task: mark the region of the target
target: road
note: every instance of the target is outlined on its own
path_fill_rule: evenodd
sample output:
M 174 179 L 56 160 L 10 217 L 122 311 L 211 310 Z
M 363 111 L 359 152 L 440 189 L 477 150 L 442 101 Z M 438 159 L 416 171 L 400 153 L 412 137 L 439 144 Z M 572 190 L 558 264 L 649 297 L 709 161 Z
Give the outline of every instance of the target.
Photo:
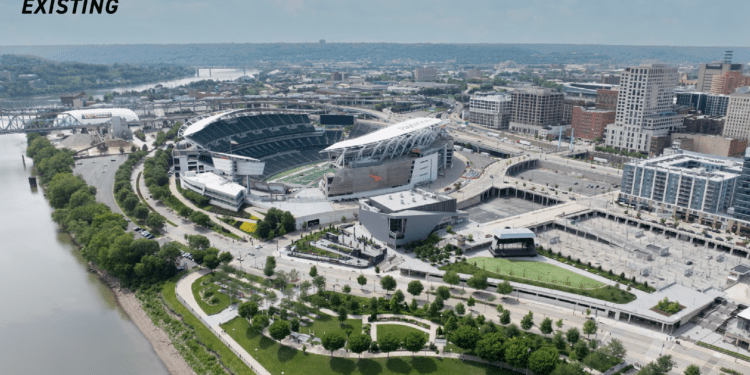
M 86 183 L 97 188 L 96 199 L 110 207 L 113 212 L 122 214 L 123 213 L 116 203 L 112 192 L 114 183 L 115 175 L 120 165 L 127 161 L 127 155 L 110 155 L 98 157 L 81 159 L 76 160 L 76 164 L 73 173 L 82 176 Z

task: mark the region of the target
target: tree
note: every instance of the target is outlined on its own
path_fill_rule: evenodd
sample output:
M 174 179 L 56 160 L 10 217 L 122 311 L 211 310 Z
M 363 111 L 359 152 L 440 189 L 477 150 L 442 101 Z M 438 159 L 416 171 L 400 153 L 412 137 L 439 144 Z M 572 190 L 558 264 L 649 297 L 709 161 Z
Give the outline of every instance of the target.
M 226 264 L 230 263 L 233 258 L 232 254 L 228 252 L 223 252 L 219 254 L 219 259 L 221 263 Z
M 553 332 L 552 321 L 549 317 L 545 317 L 540 325 L 540 330 L 545 336 Z
M 501 315 L 500 319 L 500 323 L 504 325 L 505 325 L 509 324 L 511 320 L 510 315 L 510 311 L 508 310 L 504 310 Z
M 155 230 L 160 231 L 164 226 L 166 222 L 166 219 L 161 215 L 155 212 L 149 212 L 148 215 L 146 219 L 146 223 L 147 225 Z
M 342 290 L 344 293 L 349 294 L 351 291 L 351 287 L 348 285 L 344 285 L 342 288 Z
M 597 323 L 592 320 L 586 320 L 583 326 L 583 331 L 587 336 L 587 338 L 592 334 L 596 333 L 597 329 Z
M 575 358 L 581 361 L 590 353 L 590 350 L 588 346 L 584 341 L 577 341 L 573 347 L 573 353 L 575 354 Z
M 445 323 L 445 333 L 449 332 L 454 331 L 458 328 L 458 325 L 456 317 L 452 316 L 450 316 Z
M 387 353 L 389 359 L 389 353 L 398 349 L 400 345 L 400 340 L 394 333 L 388 333 L 384 335 L 379 335 L 377 341 L 380 351 Z
M 525 330 L 528 330 L 534 325 L 533 320 L 533 312 L 529 311 L 522 319 L 521 323 L 521 327 Z
M 576 328 L 571 328 L 567 330 L 566 335 L 566 339 L 571 345 L 576 343 L 579 341 L 580 337 L 580 331 Z
M 457 328 L 450 336 L 450 341 L 460 348 L 466 350 L 473 350 L 478 342 L 480 337 L 478 329 L 470 326 L 465 325 Z
M 503 334 L 499 332 L 493 332 L 483 337 L 477 342 L 475 351 L 478 356 L 483 359 L 491 362 L 503 360 L 504 348 L 503 343 L 504 345 L 505 338 Z
M 397 284 L 395 280 L 392 276 L 388 275 L 384 277 L 383 277 L 380 282 L 382 288 L 388 291 L 391 291 L 395 289 Z
M 264 275 L 269 278 L 274 274 L 276 265 L 275 257 L 273 256 L 268 256 L 265 264 L 264 271 Z
M 286 337 L 291 334 L 290 325 L 288 321 L 280 319 L 276 319 L 273 324 L 269 327 L 269 333 L 274 340 L 281 341 Z
M 552 342 L 555 347 L 559 350 L 564 350 L 568 348 L 568 344 L 565 339 L 563 333 L 564 332 L 559 331 L 554 334 L 554 335 L 552 339 Z
M 413 331 L 408 333 L 407 333 L 404 339 L 404 348 L 409 351 L 415 354 L 415 353 L 419 351 L 424 347 L 427 342 L 428 338 L 422 331 L 417 332 Z
M 322 337 L 321 342 L 324 348 L 325 349 L 331 352 L 331 358 L 334 351 L 338 350 L 344 347 L 346 340 L 345 336 L 340 332 L 335 331 L 333 332 L 328 332 Z
M 148 207 L 143 203 L 138 203 L 133 210 L 133 214 L 137 219 L 141 220 L 145 220 L 148 216 L 150 211 Z
M 188 244 L 191 249 L 198 250 L 202 250 L 206 249 L 210 247 L 210 241 L 205 236 L 199 235 L 188 235 Z
M 510 340 L 506 342 L 505 351 L 505 361 L 512 366 L 518 367 L 520 368 L 528 366 L 528 362 L 529 354 L 530 349 L 527 340 L 516 338 Z
M 552 373 L 556 367 L 559 361 L 559 354 L 558 350 L 552 347 L 543 347 L 531 353 L 528 359 L 529 370 L 538 375 L 547 375 Z
M 486 289 L 488 285 L 486 273 L 482 272 L 478 272 L 472 276 L 467 282 L 469 286 L 479 291 Z
M 508 295 L 513 292 L 513 288 L 509 281 L 508 282 L 507 280 L 502 283 L 497 284 L 497 291 L 499 294 Z
M 622 343 L 619 339 L 612 338 L 606 345 L 600 348 L 600 351 L 609 356 L 614 357 L 621 359 L 625 358 L 626 352 L 627 352 Z
M 132 145 L 130 149 L 131 151 L 131 153 L 133 153 L 137 151 L 138 149 L 136 145 Z
M 445 286 L 441 286 L 437 288 L 436 293 L 436 298 L 441 298 L 442 300 L 446 300 L 450 298 L 451 294 L 450 293 L 450 289 Z
M 563 327 L 563 319 L 559 319 L 559 320 L 555 322 L 555 324 L 559 330 L 560 329 Z
M 310 269 L 309 274 L 312 278 L 316 277 L 318 274 L 317 267 L 313 265 Z
M 700 369 L 701 368 L 696 365 L 690 365 L 685 369 L 684 374 L 687 375 L 699 375 L 701 374 Z
M 325 289 L 326 281 L 324 276 L 320 275 L 317 276 L 313 278 L 313 285 L 315 285 L 318 290 L 318 291 L 323 290 Z
M 460 282 L 460 277 L 456 271 L 447 271 L 443 276 L 443 281 L 448 284 L 453 285 L 458 285 Z
M 252 325 L 254 329 L 258 331 L 262 331 L 263 329 L 269 325 L 269 320 L 267 316 L 263 314 L 258 314 L 253 317 L 252 321 Z
M 208 215 L 207 215 L 202 212 L 198 211 L 194 211 L 189 215 L 189 220 L 193 222 L 198 225 L 205 227 L 209 227 L 211 225 L 211 221 Z
M 360 333 L 358 334 L 354 334 L 349 336 L 348 342 L 348 346 L 350 350 L 354 353 L 359 355 L 361 360 L 361 353 L 362 353 L 370 348 L 372 340 L 370 335 Z
M 471 295 L 467 301 L 467 306 L 471 307 L 475 306 L 476 302 L 476 301 Z
M 367 284 L 367 278 L 363 275 L 361 273 L 361 275 L 357 277 L 357 281 L 360 286 L 363 287 Z
M 220 261 L 217 255 L 213 254 L 207 254 L 203 259 L 203 265 L 212 270 L 218 267 L 220 263 Z
M 347 320 L 348 316 L 346 308 L 344 306 L 340 306 L 338 310 L 338 319 L 341 325 Z
M 238 308 L 238 314 L 242 317 L 246 319 L 251 319 L 258 314 L 259 309 L 257 303 L 253 301 L 249 301 L 241 304 Z
M 407 288 L 407 292 L 411 294 L 415 297 L 420 295 L 424 288 L 423 284 L 419 281 L 418 280 L 414 280 L 409 283 Z
M 459 303 L 455 305 L 455 310 L 458 315 L 464 315 L 465 313 L 465 308 L 463 304 L 459 302 Z

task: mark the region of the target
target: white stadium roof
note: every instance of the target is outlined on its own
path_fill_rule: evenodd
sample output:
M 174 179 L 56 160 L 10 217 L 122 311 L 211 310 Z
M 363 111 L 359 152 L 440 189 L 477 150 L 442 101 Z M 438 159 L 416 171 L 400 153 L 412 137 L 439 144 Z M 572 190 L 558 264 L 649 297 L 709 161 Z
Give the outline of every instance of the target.
M 68 111 L 58 114 L 57 118 L 61 119 L 66 115 L 70 115 L 82 123 L 88 125 L 109 122 L 112 117 L 120 117 L 125 119 L 125 121 L 138 121 L 139 119 L 136 113 L 129 109 L 125 108 L 99 108 L 95 109 L 81 109 Z
M 324 151 L 329 151 L 347 148 L 352 148 L 367 145 L 402 136 L 422 129 L 442 123 L 443 121 L 439 119 L 429 118 L 415 118 L 399 123 L 360 137 L 339 142 L 326 148 Z
M 219 118 L 229 113 L 239 111 L 242 109 L 236 109 L 238 110 L 223 111 L 219 113 L 198 120 L 190 125 L 185 131 L 183 135 L 185 138 L 205 128 L 206 126 L 215 121 Z

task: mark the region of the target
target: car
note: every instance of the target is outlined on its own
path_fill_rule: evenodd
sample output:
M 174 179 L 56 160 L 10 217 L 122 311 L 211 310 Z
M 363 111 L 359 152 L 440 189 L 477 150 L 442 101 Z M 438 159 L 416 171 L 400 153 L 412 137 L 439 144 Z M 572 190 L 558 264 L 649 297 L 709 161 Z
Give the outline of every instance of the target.
M 704 236 L 707 238 L 711 239 L 712 238 L 713 238 L 710 234 L 706 233 Z
M 714 238 L 718 241 L 723 241 L 721 242 L 725 241 L 724 238 L 716 236 L 718 237 Z
M 116 161 L 116 159 L 111 159 L 112 162 Z
M 83 165 L 83 163 L 82 162 L 78 162 L 78 163 L 75 164 L 77 165 Z
M 714 257 L 711 255 L 707 255 L 706 258 L 708 260 L 710 260 Z
M 691 265 L 694 263 L 691 261 L 686 261 L 685 264 L 687 265 Z
M 155 237 L 151 234 L 147 234 L 145 237 L 148 239 L 154 239 Z
M 694 223 L 695 224 L 690 225 L 695 228 L 699 228 L 700 226 L 699 225 Z
M 570 197 L 570 200 L 576 201 L 576 198 L 574 197 Z
M 258 244 L 259 245 L 255 245 L 255 249 L 261 249 L 262 247 L 262 245 Z
M 254 256 L 255 256 L 255 253 L 253 252 L 249 252 L 249 255 Z
M 692 234 L 695 234 L 696 232 L 692 230 L 688 230 L 686 231 Z
M 577 182 L 575 183 L 574 184 L 574 185 L 578 185 L 580 183 Z
M 142 229 L 138 226 L 137 225 L 134 229 L 135 232 L 140 232 Z

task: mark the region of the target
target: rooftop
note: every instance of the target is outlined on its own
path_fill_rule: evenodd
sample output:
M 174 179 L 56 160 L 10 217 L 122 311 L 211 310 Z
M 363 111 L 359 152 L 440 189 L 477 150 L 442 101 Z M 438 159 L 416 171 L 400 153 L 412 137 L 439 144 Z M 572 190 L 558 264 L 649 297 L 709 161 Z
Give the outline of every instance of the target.
M 443 120 L 423 117 L 407 120 L 387 127 L 360 137 L 339 142 L 326 148 L 325 151 L 329 151 L 347 148 L 351 148 L 365 145 L 399 137 L 423 129 L 441 124 Z
M 402 192 L 381 195 L 369 198 L 373 201 L 395 212 L 408 210 L 425 205 L 440 202 L 434 194 L 420 191 L 406 191 Z
M 527 228 L 518 228 L 516 229 L 497 229 L 493 231 L 494 236 L 498 239 L 504 240 L 505 239 L 516 239 L 537 238 L 534 232 Z
M 245 187 L 236 183 L 230 181 L 219 175 L 209 172 L 204 173 L 186 172 L 181 177 L 185 179 L 197 184 L 203 185 L 208 189 L 227 194 L 231 196 L 236 196 L 245 190 Z

